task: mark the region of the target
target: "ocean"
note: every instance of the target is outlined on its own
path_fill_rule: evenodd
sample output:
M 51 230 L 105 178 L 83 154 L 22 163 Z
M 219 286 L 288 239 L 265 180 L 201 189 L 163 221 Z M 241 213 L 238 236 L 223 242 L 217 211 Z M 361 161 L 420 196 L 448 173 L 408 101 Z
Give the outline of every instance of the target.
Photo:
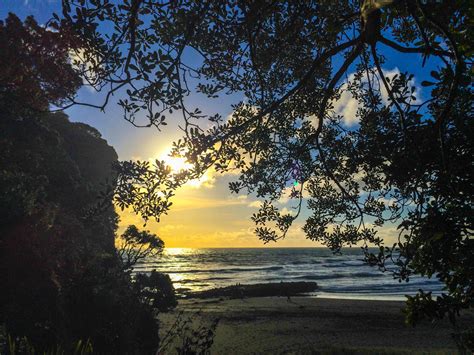
M 154 269 L 169 274 L 177 293 L 182 295 L 189 291 L 198 291 L 218 287 L 240 284 L 263 283 L 270 282 L 313 281 L 318 283 L 320 289 L 311 296 L 330 298 L 375 299 L 388 300 L 403 300 L 405 295 L 415 294 L 419 288 L 439 295 L 443 286 L 437 279 L 430 279 L 417 276 L 411 277 L 409 282 L 399 282 L 390 271 L 384 273 L 364 263 L 362 251 L 357 248 L 346 248 L 341 255 L 335 255 L 326 248 L 178 248 L 166 248 L 163 255 L 145 260 L 135 266 L 134 272 L 149 272 Z

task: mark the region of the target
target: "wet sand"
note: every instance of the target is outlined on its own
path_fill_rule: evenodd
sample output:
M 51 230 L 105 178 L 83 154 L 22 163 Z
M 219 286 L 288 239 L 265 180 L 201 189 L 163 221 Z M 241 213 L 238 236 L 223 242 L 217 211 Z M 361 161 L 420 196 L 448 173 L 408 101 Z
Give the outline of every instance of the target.
M 375 301 L 292 297 L 290 301 L 285 297 L 254 298 L 222 300 L 223 299 L 187 300 L 181 301 L 177 309 L 170 313 L 161 315 L 161 333 L 165 334 L 181 311 L 182 317 L 190 317 L 193 321 L 194 326 L 210 324 L 215 319 L 219 320 L 210 354 L 414 354 L 457 354 L 456 345 L 451 337 L 452 329 L 449 322 L 423 323 L 414 328 L 405 325 L 402 310 L 404 303 L 397 301 Z M 474 324 L 474 314 L 471 312 L 463 318 L 462 323 Z

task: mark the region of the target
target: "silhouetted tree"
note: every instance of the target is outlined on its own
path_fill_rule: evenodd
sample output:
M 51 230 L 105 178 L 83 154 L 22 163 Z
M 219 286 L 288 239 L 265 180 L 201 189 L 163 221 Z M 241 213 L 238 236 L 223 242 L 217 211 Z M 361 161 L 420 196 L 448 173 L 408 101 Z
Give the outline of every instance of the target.
M 139 231 L 137 227 L 131 224 L 122 234 L 119 240 L 120 245 L 118 249 L 118 253 L 123 263 L 123 269 L 126 271 L 131 271 L 134 265 L 146 258 L 150 258 L 158 255 L 163 252 L 164 243 L 160 238 L 148 231 Z

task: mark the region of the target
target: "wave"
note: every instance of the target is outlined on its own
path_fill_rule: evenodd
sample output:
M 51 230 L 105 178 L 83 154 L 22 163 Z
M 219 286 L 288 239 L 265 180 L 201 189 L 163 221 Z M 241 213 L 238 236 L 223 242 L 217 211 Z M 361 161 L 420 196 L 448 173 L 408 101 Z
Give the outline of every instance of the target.
M 421 288 L 425 291 L 441 291 L 441 290 L 438 284 L 426 282 L 414 282 L 413 284 L 409 283 L 386 283 L 378 285 L 362 285 L 340 286 L 331 286 L 321 287 L 322 291 L 337 293 L 399 293 L 403 294 L 408 293 L 412 293 L 417 291 Z
M 149 258 L 136 265 L 133 273 L 148 273 L 153 269 L 170 275 L 177 288 L 189 288 L 193 290 L 199 290 L 211 287 L 224 287 L 239 282 L 243 284 L 249 284 L 261 282 L 315 281 L 320 285 L 322 292 L 345 294 L 412 294 L 420 288 L 427 290 L 442 290 L 442 285 L 437 280 L 427 281 L 423 278 L 413 277 L 408 284 L 404 283 L 399 284 L 390 271 L 382 273 L 363 262 L 363 255 L 359 252 L 346 250 L 342 256 L 329 254 L 326 249 L 257 249 L 197 249 L 192 253 L 174 254 L 166 255 L 156 258 Z M 388 265 L 391 269 L 396 266 Z
M 203 278 L 199 280 L 205 281 L 209 281 L 222 280 L 231 280 L 234 278 L 228 277 L 211 277 L 207 278 Z
M 250 268 L 238 268 L 216 269 L 199 269 L 177 270 L 164 270 L 162 271 L 168 274 L 173 274 L 180 273 L 178 274 L 201 273 L 231 273 L 242 272 L 265 271 L 275 271 L 284 269 L 284 266 L 270 266 L 272 267 Z
M 319 260 L 314 260 L 302 261 L 296 260 L 298 261 L 292 261 L 286 264 L 295 265 L 309 265 L 320 264 L 323 262 Z
M 322 266 L 326 268 L 335 268 L 360 267 L 367 267 L 368 265 L 369 264 L 362 263 L 356 262 L 358 263 L 341 262 L 338 264 L 337 264 L 334 262 L 333 262 L 328 265 L 329 264 L 323 264 Z
M 366 272 L 359 272 L 361 273 L 339 274 L 317 275 L 312 274 L 310 275 L 304 275 L 296 277 L 295 278 L 295 279 L 316 280 L 326 280 L 344 278 L 368 278 L 381 277 L 385 277 L 385 275 L 383 274 L 372 273 Z

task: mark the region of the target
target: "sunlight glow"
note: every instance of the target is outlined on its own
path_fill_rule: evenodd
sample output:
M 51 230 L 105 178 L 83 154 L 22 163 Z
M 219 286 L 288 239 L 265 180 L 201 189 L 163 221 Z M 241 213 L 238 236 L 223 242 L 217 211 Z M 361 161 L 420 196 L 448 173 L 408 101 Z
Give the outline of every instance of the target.
M 187 162 L 185 158 L 181 157 L 173 157 L 169 155 L 170 148 L 157 157 L 159 160 L 163 160 L 172 170 L 172 172 L 177 173 L 191 169 L 192 169 L 193 165 L 191 163 Z M 188 181 L 185 186 L 196 188 L 205 187 L 212 187 L 214 182 L 214 178 L 211 170 L 208 170 L 201 178 Z
M 179 157 L 172 157 L 167 154 L 163 154 L 163 155 L 159 157 L 159 159 L 165 161 L 165 163 L 171 167 L 172 171 L 173 172 L 177 173 L 181 171 L 185 171 L 190 169 L 192 168 L 192 164 L 188 163 L 185 158 Z

